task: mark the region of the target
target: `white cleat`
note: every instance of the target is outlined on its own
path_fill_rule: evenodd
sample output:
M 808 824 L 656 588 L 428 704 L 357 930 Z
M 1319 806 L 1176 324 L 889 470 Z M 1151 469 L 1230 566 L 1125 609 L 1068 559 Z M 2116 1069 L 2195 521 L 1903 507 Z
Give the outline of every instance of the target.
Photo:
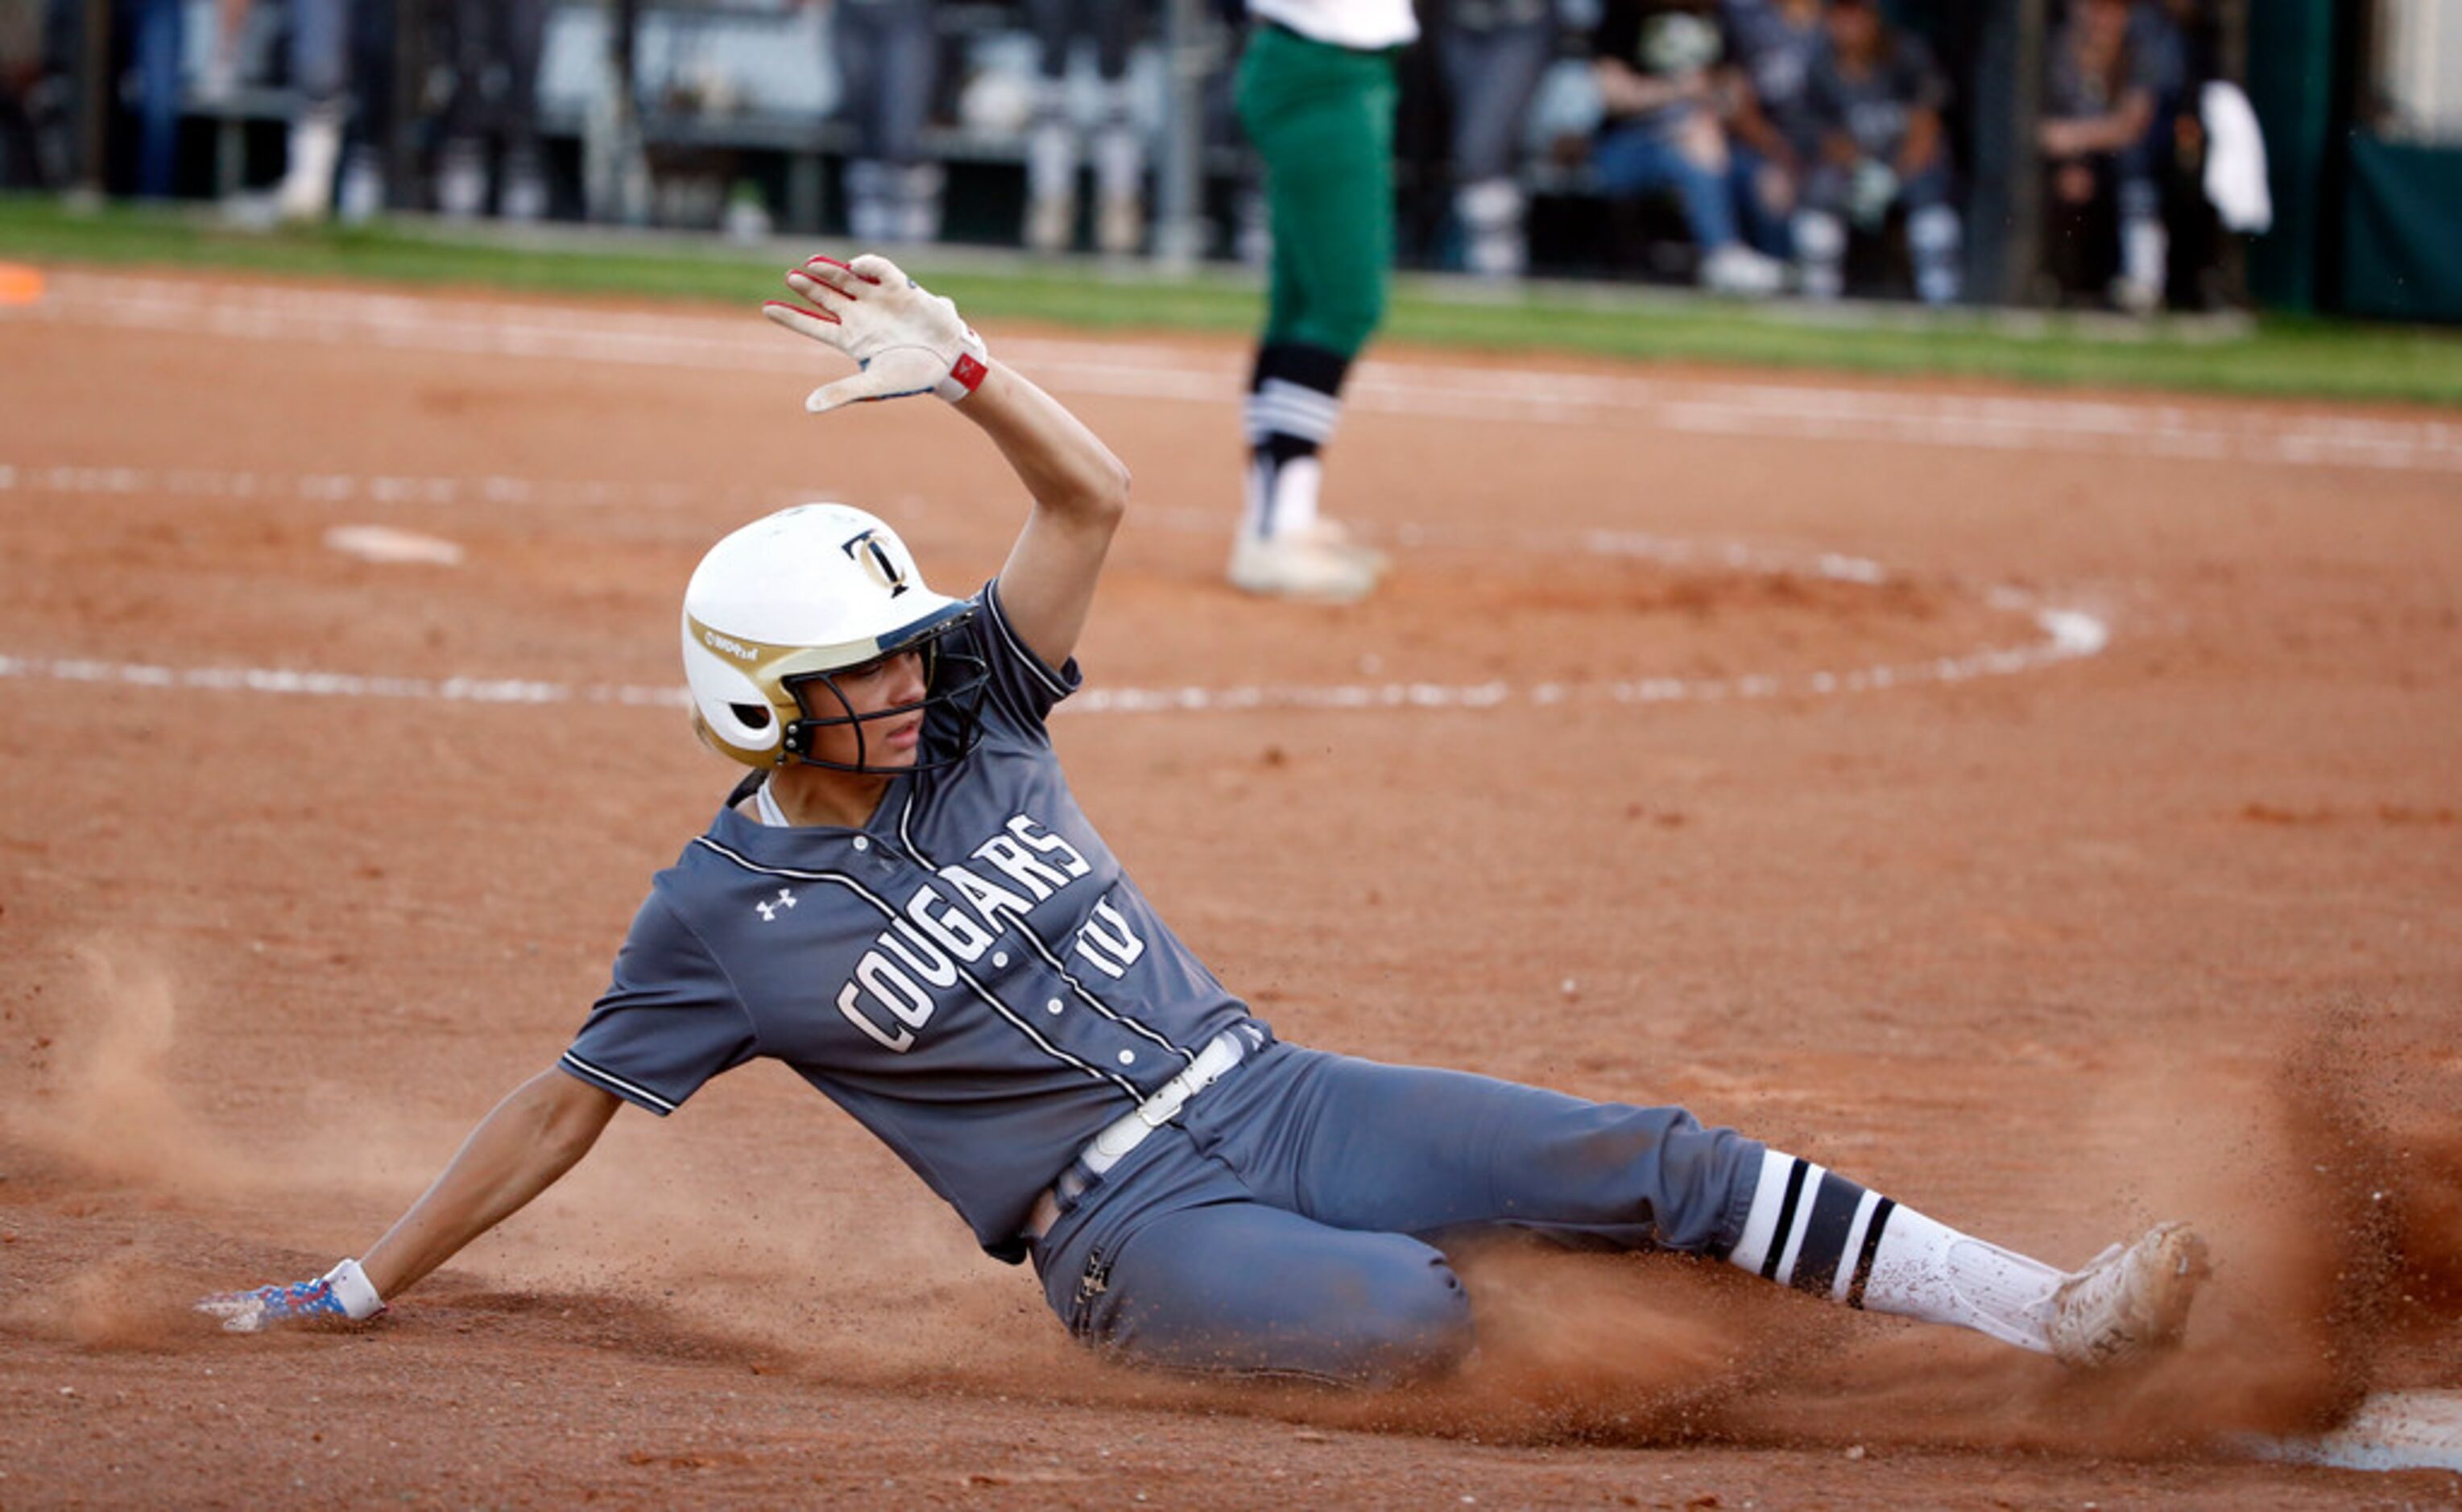
M 1740 244 L 1731 244 L 1710 253 L 1702 260 L 1698 272 L 1699 284 L 1716 294 L 1748 298 L 1767 297 L 1781 292 L 1785 283 L 1787 266 Z
M 1072 196 L 1037 196 L 1028 202 L 1023 238 L 1028 249 L 1039 254 L 1057 254 L 1069 250 L 1074 238 L 1076 215 L 1075 202 Z
M 2064 1364 L 2081 1368 L 2105 1368 L 2149 1356 L 2175 1346 L 2184 1331 L 2196 1289 L 2213 1273 L 2204 1241 L 2184 1224 L 2166 1222 L 2127 1246 L 2112 1246 L 2060 1284 L 2053 1296 L 2047 1331 L 2052 1353 Z
M 1134 255 L 1142 246 L 1145 231 L 1143 205 L 1134 197 L 1107 197 L 1100 203 L 1096 224 L 1096 245 L 1102 253 L 1112 256 Z
M 276 219 L 289 224 L 313 224 L 326 220 L 332 209 L 335 174 L 342 143 L 342 122 L 337 109 L 317 106 L 303 113 L 289 131 L 287 172 L 272 194 Z
M 1373 589 L 1388 563 L 1383 553 L 1350 542 L 1339 525 L 1322 520 L 1308 530 L 1261 538 L 1243 531 L 1236 540 L 1228 572 L 1232 586 L 1249 593 L 1328 603 L 1356 602 Z
M 437 208 L 443 218 L 452 221 L 472 221 L 485 212 L 489 189 L 489 177 L 484 150 L 478 142 L 459 139 L 448 141 L 443 149 L 435 182 Z

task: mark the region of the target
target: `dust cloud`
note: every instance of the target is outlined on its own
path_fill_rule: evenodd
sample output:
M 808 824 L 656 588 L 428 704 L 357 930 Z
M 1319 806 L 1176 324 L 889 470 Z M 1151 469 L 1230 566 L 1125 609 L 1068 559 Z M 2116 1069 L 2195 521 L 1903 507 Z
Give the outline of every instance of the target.
M 2462 1362 L 2462 1139 L 2450 1112 L 2462 1104 L 2462 1061 L 2436 1040 L 2341 1009 L 2318 1013 L 2261 1059 L 2270 1072 L 2162 1070 L 2159 1097 L 2141 1086 L 2119 1093 L 2147 1112 L 2145 1129 L 2121 1128 L 2121 1152 L 2061 1178 L 2090 1182 L 2114 1206 L 2191 1219 L 2211 1238 L 2217 1265 L 2180 1352 L 2137 1369 L 2086 1376 L 1966 1333 L 1846 1312 L 1679 1257 L 1573 1256 L 1515 1244 L 1479 1248 L 1459 1257 L 1479 1322 L 1480 1349 L 1467 1370 L 1440 1384 L 1375 1395 L 1174 1380 L 1083 1361 L 1034 1375 L 1057 1398 L 1247 1412 L 1331 1427 L 1423 1432 L 1501 1442 L 1554 1441 L 2019 1449 L 2144 1458 L 2236 1453 L 2250 1438 L 2327 1429 L 2373 1391 L 2451 1383 Z M 1014 1392 L 1021 1364 L 1062 1354 L 1059 1336 L 1033 1291 L 1014 1278 L 946 1270 L 946 1235 L 911 1232 L 825 1312 L 842 1329 L 873 1330 L 885 1316 L 872 1287 L 906 1288 L 881 1352 L 811 1345 L 802 1357 L 889 1385 Z M 844 1241 L 814 1233 L 815 1253 L 845 1256 Z
M 95 1351 L 157 1351 L 173 1340 L 202 1336 L 218 1326 L 194 1312 L 188 1301 L 202 1290 L 190 1275 L 147 1260 L 126 1256 L 89 1267 L 11 1304 L 4 1319 L 11 1327 Z
M 60 1036 L 62 1071 L 53 1097 L 39 1103 L 22 1102 L 6 1110 L 4 1126 L 9 1138 L 43 1151 L 104 1182 L 202 1194 L 227 1194 L 237 1189 L 240 1163 L 183 1102 L 171 1069 L 179 1014 L 174 976 L 159 957 L 138 947 L 119 942 L 90 942 L 76 951 L 82 969 L 80 1019 Z

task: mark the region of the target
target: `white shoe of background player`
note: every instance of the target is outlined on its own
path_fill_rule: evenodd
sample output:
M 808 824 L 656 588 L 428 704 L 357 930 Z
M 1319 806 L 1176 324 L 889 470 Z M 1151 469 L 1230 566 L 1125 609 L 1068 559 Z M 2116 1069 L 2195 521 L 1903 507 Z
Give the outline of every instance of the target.
M 1384 553 L 1351 543 L 1340 524 L 1321 519 L 1305 531 L 1285 531 L 1267 538 L 1242 531 L 1235 540 L 1228 579 L 1238 588 L 1251 593 L 1329 603 L 1351 603 L 1371 592 L 1388 563 Z
M 2054 1293 L 2047 1331 L 2053 1354 L 2066 1365 L 2104 1368 L 2145 1356 L 2175 1345 L 2184 1331 L 2195 1291 L 2212 1271 L 2204 1241 L 2185 1225 L 2167 1222 L 2127 1246 L 2112 1246 L 2062 1282 Z
M 1715 293 L 1743 297 L 1763 297 L 1780 293 L 1787 277 L 1785 265 L 1738 242 L 1718 248 L 1704 256 L 1698 271 L 1699 284 Z
M 1074 197 L 1070 195 L 1052 195 L 1033 198 L 1027 206 L 1023 239 L 1028 249 L 1039 254 L 1056 254 L 1069 250 L 1075 234 L 1076 206 Z
M 442 149 L 435 182 L 437 208 L 443 218 L 453 221 L 474 220 L 485 212 L 489 190 L 489 176 L 484 147 L 474 140 L 449 139 Z
M 322 222 L 330 213 L 342 140 L 342 122 L 338 108 L 315 107 L 303 112 L 289 130 L 287 171 L 273 192 L 274 214 L 283 222 L 300 224 Z

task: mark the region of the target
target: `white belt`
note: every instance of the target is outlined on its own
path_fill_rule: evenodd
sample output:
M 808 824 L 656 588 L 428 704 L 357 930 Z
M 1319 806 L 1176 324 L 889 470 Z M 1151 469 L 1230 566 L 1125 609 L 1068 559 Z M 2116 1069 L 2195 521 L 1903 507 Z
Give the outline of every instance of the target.
M 1133 1110 L 1100 1130 L 1080 1151 L 1062 1179 L 1098 1177 L 1108 1172 L 1157 1129 L 1177 1118 L 1194 1097 L 1224 1076 L 1242 1060 L 1248 1049 L 1237 1031 L 1227 1031 L 1207 1044 L 1188 1066 Z M 1058 1218 L 1057 1183 L 1038 1197 L 1029 1219 L 1028 1233 L 1040 1238 Z

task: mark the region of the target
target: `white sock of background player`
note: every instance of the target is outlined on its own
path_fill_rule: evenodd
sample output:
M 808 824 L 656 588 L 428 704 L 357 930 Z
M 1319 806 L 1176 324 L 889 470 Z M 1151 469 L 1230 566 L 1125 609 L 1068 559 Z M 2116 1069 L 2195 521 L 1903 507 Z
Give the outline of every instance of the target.
M 1856 1308 L 1967 1328 L 2021 1348 L 2048 1353 L 2055 1295 L 2069 1273 L 1949 1227 L 1805 1160 L 1767 1150 L 1742 1237 L 1728 1257 L 1730 1263 L 1771 1280 Z
M 1350 359 L 1330 350 L 1299 343 L 1269 343 L 1259 349 L 1243 416 L 1250 454 L 1243 529 L 1250 538 L 1307 537 L 1316 529 L 1322 476 L 1321 450 L 1330 439 L 1343 411 L 1341 393 Z

